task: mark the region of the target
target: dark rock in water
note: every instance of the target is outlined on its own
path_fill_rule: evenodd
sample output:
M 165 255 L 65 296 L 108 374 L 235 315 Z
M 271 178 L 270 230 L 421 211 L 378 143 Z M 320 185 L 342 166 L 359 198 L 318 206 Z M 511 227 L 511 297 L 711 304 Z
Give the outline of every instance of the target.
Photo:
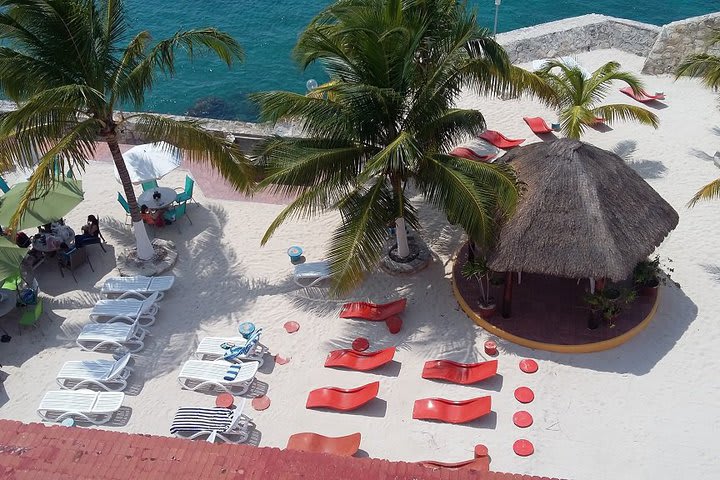
M 190 107 L 186 113 L 186 115 L 196 117 L 217 119 L 226 120 L 235 120 L 237 117 L 237 112 L 234 105 L 218 97 L 211 96 L 199 99 Z

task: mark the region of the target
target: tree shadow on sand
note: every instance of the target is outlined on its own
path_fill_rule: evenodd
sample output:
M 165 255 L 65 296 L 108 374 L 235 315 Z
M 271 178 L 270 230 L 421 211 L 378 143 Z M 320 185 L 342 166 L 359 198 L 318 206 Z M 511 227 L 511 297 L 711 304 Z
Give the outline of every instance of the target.
M 621 157 L 626 163 L 630 167 L 644 179 L 653 179 L 662 177 L 667 173 L 667 168 L 661 161 L 653 160 L 638 160 L 633 157 L 637 149 L 637 142 L 633 140 L 626 140 L 620 142 L 611 149 L 611 151 Z

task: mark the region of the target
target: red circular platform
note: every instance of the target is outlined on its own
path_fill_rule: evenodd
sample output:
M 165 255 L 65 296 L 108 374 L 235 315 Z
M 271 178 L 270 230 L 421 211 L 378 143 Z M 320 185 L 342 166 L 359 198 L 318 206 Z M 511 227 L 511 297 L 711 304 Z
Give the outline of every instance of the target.
M 403 323 L 402 319 L 397 316 L 391 316 L 386 319 L 386 324 L 391 334 L 397 334 L 401 330 Z
M 533 424 L 533 417 L 529 412 L 525 411 L 517 411 L 513 416 L 513 423 L 517 426 L 521 428 L 526 428 Z
M 488 453 L 488 449 L 485 445 L 481 444 L 477 444 L 475 447 L 474 452 L 475 458 L 479 458 L 488 456 L 489 452 Z
M 369 340 L 363 337 L 358 337 L 352 342 L 352 346 L 353 350 L 360 352 L 367 350 L 369 347 Z
M 227 393 L 220 393 L 216 398 L 216 407 L 229 408 L 234 404 L 234 398 L 231 394 Z
M 513 445 L 513 449 L 516 454 L 520 456 L 528 456 L 534 454 L 534 448 L 533 444 L 529 441 L 525 439 L 522 439 L 515 441 Z
M 492 341 L 486 341 L 484 344 L 484 349 L 486 354 L 493 356 L 498 354 L 496 342 Z
M 284 365 L 290 362 L 291 358 L 289 357 L 284 357 L 278 354 L 279 355 L 275 355 L 275 363 L 280 365 Z
M 293 333 L 299 330 L 300 326 L 297 322 L 293 321 L 289 321 L 284 324 L 284 326 L 285 330 L 289 333 Z
M 515 390 L 514 395 L 517 400 L 522 403 L 531 403 L 534 399 L 534 392 L 530 388 L 526 387 L 519 387 Z
M 260 411 L 265 410 L 269 407 L 271 402 L 268 396 L 262 395 L 264 396 L 257 397 L 252 400 L 252 406 L 256 411 Z
M 529 373 L 529 374 L 537 372 L 538 368 L 538 365 L 536 361 L 531 359 L 524 359 L 519 362 L 519 366 L 522 372 Z

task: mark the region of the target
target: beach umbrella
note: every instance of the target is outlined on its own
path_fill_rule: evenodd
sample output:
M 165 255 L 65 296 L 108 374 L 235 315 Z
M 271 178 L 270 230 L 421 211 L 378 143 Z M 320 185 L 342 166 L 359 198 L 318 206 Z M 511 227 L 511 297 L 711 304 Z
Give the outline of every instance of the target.
M 4 279 L 18 273 L 20 265 L 26 253 L 26 249 L 21 248 L 3 237 L 0 237 L 0 279 Z
M 130 149 L 123 154 L 124 161 L 133 184 L 139 184 L 161 178 L 180 166 L 182 160 L 182 156 L 177 148 L 165 142 L 158 143 L 138 145 Z M 121 183 L 116 167 L 115 170 L 115 177 L 117 181 Z
M 16 230 L 31 228 L 50 223 L 64 217 L 68 213 L 84 199 L 81 180 L 69 180 L 55 182 L 44 189 L 40 189 L 30 203 L 25 213 Z M 18 208 L 22 196 L 26 190 L 29 182 L 23 182 L 15 185 L 5 194 L 0 197 L 0 225 L 7 227 L 11 218 Z

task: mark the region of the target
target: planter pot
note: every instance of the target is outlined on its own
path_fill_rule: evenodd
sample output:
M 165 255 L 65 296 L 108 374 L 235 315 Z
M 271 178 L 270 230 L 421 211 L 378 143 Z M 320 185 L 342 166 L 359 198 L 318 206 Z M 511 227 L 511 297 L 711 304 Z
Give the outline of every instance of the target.
M 603 297 L 604 297 L 609 300 L 614 301 L 620 298 L 621 292 L 616 288 L 605 288 L 602 293 Z
M 587 328 L 591 330 L 594 330 L 600 327 L 602 315 L 598 312 L 592 311 L 589 314 L 588 319 Z
M 488 318 L 494 315 L 495 314 L 497 309 L 496 304 L 492 303 L 488 305 L 484 305 L 480 304 L 479 307 L 479 312 L 480 316 L 484 318 Z
M 654 281 L 648 284 L 642 285 L 639 286 L 639 294 L 643 296 L 652 296 L 656 292 L 659 285 L 659 280 L 655 279 Z

